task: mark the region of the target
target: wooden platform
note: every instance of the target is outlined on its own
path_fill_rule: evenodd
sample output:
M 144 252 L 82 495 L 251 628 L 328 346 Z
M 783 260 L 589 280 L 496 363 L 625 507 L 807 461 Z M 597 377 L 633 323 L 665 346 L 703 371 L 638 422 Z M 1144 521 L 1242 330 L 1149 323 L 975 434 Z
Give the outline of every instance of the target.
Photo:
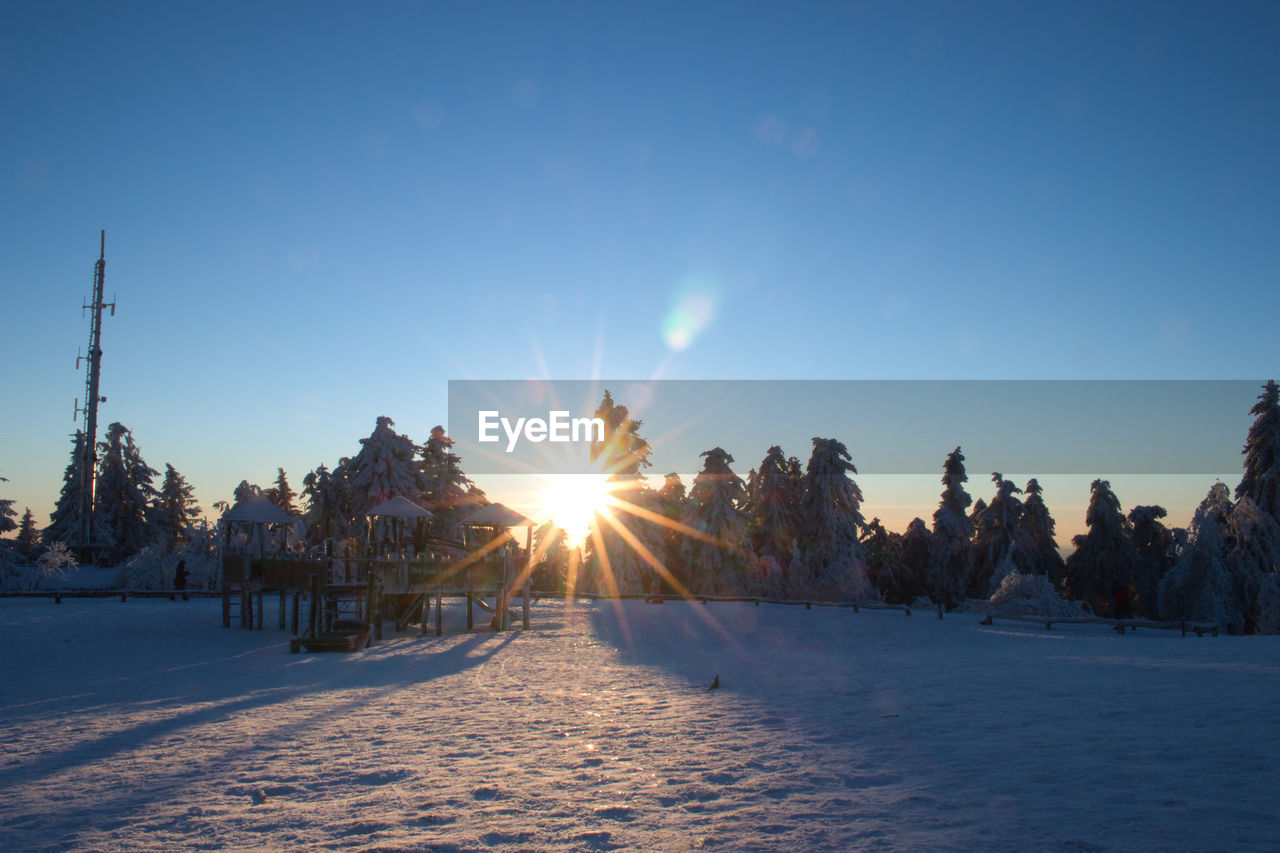
M 349 622 L 338 621 L 332 631 L 324 632 L 315 637 L 293 637 L 290 642 L 290 653 L 298 653 L 302 648 L 309 652 L 354 652 L 369 647 L 371 643 L 371 633 L 368 626 L 362 623 L 353 624 Z

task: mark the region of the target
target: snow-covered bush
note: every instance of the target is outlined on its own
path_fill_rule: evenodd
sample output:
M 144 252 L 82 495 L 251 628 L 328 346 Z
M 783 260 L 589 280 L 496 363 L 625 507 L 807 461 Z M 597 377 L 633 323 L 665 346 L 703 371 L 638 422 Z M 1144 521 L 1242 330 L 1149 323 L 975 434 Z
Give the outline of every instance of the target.
M 967 610 L 1004 616 L 1028 616 L 1066 618 L 1091 615 L 1088 606 L 1082 602 L 1065 600 L 1045 575 L 1028 575 L 1014 570 L 1005 575 L 997 590 L 989 599 L 971 601 Z
M 78 563 L 68 547 L 62 542 L 54 542 L 45 549 L 37 560 L 32 588 L 56 586 L 66 576 L 70 569 L 77 567 Z

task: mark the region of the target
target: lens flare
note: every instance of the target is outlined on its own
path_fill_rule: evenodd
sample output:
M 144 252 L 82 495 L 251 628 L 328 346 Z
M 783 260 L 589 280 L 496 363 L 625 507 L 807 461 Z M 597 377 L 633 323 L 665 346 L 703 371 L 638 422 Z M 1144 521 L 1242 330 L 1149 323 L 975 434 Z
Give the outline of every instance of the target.
M 663 322 L 662 332 L 663 338 L 669 348 L 679 352 L 689 347 L 700 333 L 708 327 L 714 318 L 716 306 L 716 290 L 712 283 L 704 280 L 688 282 L 677 295 Z

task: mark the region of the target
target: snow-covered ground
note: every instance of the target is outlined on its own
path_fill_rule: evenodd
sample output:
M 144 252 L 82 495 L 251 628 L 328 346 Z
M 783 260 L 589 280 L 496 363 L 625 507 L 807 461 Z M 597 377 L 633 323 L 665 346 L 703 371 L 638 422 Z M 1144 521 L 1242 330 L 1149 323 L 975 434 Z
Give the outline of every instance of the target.
M 463 634 L 459 610 L 446 608 L 446 637 L 402 635 L 355 655 L 289 655 L 285 633 L 221 629 L 217 601 L 0 599 L 0 850 L 340 849 L 345 850 L 1276 850 L 1276 796 L 1280 783 L 1280 637 L 1183 638 L 1170 631 L 1118 635 L 1101 626 L 981 627 L 977 617 L 732 604 L 539 603 L 529 632 Z

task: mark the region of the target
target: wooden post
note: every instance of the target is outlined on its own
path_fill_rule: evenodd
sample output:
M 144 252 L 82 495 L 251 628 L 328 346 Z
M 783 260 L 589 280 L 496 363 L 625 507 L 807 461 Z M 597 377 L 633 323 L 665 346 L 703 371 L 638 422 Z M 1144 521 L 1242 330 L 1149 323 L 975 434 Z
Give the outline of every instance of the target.
M 436 636 L 442 636 L 442 611 L 443 585 L 440 585 L 437 592 L 435 616 L 435 632 Z
M 222 587 L 222 616 L 224 628 L 230 628 L 230 583 L 224 576 Z
M 381 643 L 383 638 L 382 627 L 383 618 L 382 609 L 382 593 L 380 579 L 380 575 L 371 569 L 371 587 L 373 594 L 371 605 L 371 612 L 374 622 L 374 638 Z
M 320 584 L 318 574 L 312 573 L 309 578 L 310 584 L 309 621 L 309 627 L 308 632 L 309 636 L 313 637 L 317 636 L 318 608 L 318 600 L 320 593 Z
M 292 627 L 292 634 L 297 637 L 299 630 L 299 615 L 301 590 L 294 589 L 293 596 L 291 617 Z
M 264 630 L 264 592 L 260 589 L 257 593 L 257 607 L 256 611 L 257 615 L 257 630 Z
M 278 629 L 283 631 L 286 627 L 286 591 L 282 589 L 279 593 L 279 602 Z
M 430 595 L 424 592 L 420 609 L 420 634 L 425 636 L 428 632 L 430 604 Z
M 466 593 L 466 626 L 468 631 L 473 630 L 474 626 L 473 600 L 472 593 L 469 589 Z
M 531 586 L 531 579 L 527 575 L 523 591 L 522 616 L 522 628 L 527 631 L 530 627 L 530 608 Z

